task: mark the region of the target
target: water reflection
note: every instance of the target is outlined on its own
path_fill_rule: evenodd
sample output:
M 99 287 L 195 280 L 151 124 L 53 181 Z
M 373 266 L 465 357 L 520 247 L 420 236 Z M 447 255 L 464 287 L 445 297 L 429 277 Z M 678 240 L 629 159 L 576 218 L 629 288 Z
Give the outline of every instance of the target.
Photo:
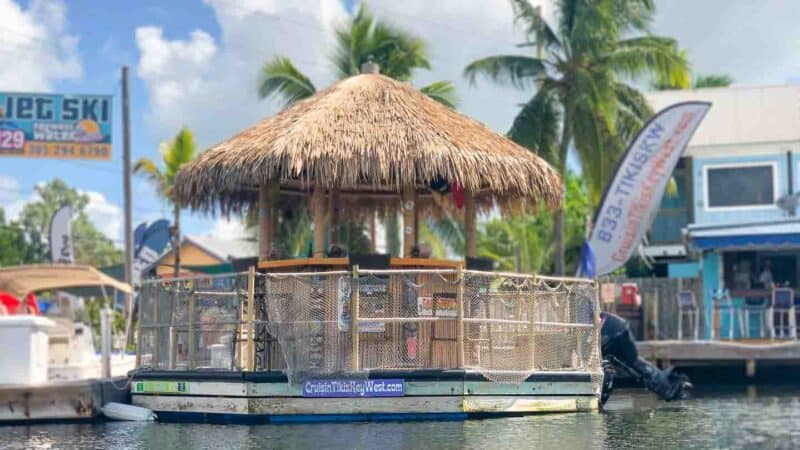
M 137 449 L 141 448 L 178 449 L 196 448 L 217 450 L 227 448 L 374 448 L 387 449 L 432 448 L 445 449 L 468 448 L 473 449 L 537 448 L 541 449 L 622 448 L 787 448 L 800 441 L 800 387 L 749 388 L 743 387 L 734 389 L 698 392 L 693 399 L 669 404 L 657 401 L 652 396 L 628 392 L 614 397 L 603 414 L 589 413 L 535 416 L 460 422 L 418 422 L 242 426 L 128 423 L 111 423 L 87 425 L 43 425 L 32 427 L 0 427 L 0 447 L 14 449 L 88 448 Z

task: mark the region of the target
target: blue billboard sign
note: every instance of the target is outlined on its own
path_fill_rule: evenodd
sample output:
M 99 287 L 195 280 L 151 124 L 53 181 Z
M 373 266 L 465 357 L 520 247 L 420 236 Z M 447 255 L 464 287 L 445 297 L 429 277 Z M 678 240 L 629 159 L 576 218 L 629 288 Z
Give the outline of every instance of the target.
M 70 95 L 0 92 L 0 156 L 20 156 L 46 158 L 110 160 L 111 155 L 112 105 L 112 96 L 104 95 Z

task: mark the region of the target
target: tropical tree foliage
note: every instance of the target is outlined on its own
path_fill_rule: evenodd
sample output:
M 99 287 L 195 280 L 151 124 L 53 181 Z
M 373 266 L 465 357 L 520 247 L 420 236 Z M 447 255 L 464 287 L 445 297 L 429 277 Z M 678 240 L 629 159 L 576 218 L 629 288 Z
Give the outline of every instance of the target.
M 38 233 L 32 236 L 30 236 L 18 221 L 10 221 L 6 219 L 4 210 L 0 207 L 0 267 L 32 263 L 39 262 L 43 257 L 45 245 L 41 241 L 41 237 Z
M 477 244 L 477 255 L 493 259 L 501 270 L 517 270 L 516 261 L 518 250 L 520 258 L 520 270 L 527 272 L 549 273 L 554 270 L 553 248 L 554 229 L 550 211 L 543 211 L 511 217 L 492 217 L 485 221 L 478 227 Z M 580 249 L 585 236 L 586 218 L 591 212 L 585 179 L 571 172 L 566 177 L 565 229 L 566 241 L 566 266 L 568 271 L 573 272 L 577 267 L 580 255 Z M 464 246 L 464 231 L 463 222 L 450 217 L 423 222 L 420 232 L 420 241 L 431 245 L 433 256 L 442 258 L 463 254 Z
M 696 77 L 693 83 L 694 88 L 728 87 L 733 83 L 733 79 L 731 76 L 723 74 L 712 74 L 708 75 L 700 75 Z
M 710 74 L 706 75 L 698 75 L 694 77 L 690 87 L 694 89 L 706 88 L 727 87 L 733 84 L 734 79 L 730 76 L 725 74 Z M 678 86 L 668 83 L 663 83 L 655 82 L 652 87 L 657 90 L 673 90 L 686 88 L 686 86 Z
M 329 60 L 335 71 L 337 78 L 342 79 L 361 73 L 361 65 L 371 60 L 379 65 L 382 74 L 401 81 L 409 81 L 417 69 L 430 69 L 430 62 L 424 41 L 393 25 L 375 18 L 362 3 L 354 17 L 345 25 L 335 29 L 335 46 Z M 315 93 L 317 89 L 308 77 L 299 70 L 289 58 L 278 55 L 267 61 L 261 71 L 258 91 L 260 98 L 279 97 L 287 107 L 296 101 L 309 97 Z M 448 81 L 437 81 L 420 89 L 432 98 L 453 108 L 456 102 L 454 85 Z
M 543 156 L 565 175 L 568 150 L 572 148 L 576 151 L 592 205 L 597 204 L 626 142 L 635 134 L 652 112 L 642 94 L 627 81 L 646 77 L 656 81 L 686 87 L 689 83 L 688 63 L 684 53 L 679 50 L 675 40 L 651 34 L 649 27 L 655 7 L 653 0 L 562 0 L 557 3 L 556 20 L 552 25 L 542 16 L 541 9 L 532 5 L 529 0 L 511 0 L 516 23 L 526 35 L 519 48 L 530 49 L 530 54 L 495 55 L 477 60 L 466 67 L 465 74 L 473 83 L 481 76 L 531 93 L 531 98 L 521 108 L 508 133 L 511 138 Z M 564 274 L 564 211 L 554 213 L 556 273 Z
M 154 160 L 147 158 L 141 158 L 134 165 L 134 172 L 142 175 L 148 178 L 156 188 L 158 194 L 166 201 L 172 205 L 173 210 L 172 245 L 175 253 L 174 274 L 177 278 L 180 272 L 180 244 L 181 240 L 180 227 L 180 216 L 181 206 L 173 196 L 173 189 L 175 177 L 181 167 L 194 159 L 196 155 L 196 147 L 192 133 L 187 127 L 183 127 L 170 143 L 162 143 L 159 148 L 163 164 L 161 168 Z
M 115 246 L 114 242 L 97 229 L 85 212 L 90 199 L 88 195 L 68 186 L 65 182 L 58 178 L 48 183 L 36 185 L 35 189 L 38 199 L 26 204 L 21 211 L 17 225 L 7 224 L 5 228 L 19 239 L 19 229 L 23 229 L 24 241 L 18 241 L 24 255 L 24 262 L 43 262 L 51 260 L 45 243 L 49 232 L 50 222 L 54 213 L 64 205 L 72 206 L 73 218 L 71 224 L 75 262 L 99 267 L 121 263 L 122 259 L 122 251 Z

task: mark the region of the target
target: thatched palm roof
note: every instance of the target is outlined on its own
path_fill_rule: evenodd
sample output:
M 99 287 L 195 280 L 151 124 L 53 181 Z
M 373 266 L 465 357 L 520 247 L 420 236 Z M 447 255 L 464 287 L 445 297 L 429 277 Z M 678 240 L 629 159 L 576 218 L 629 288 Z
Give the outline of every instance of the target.
M 378 74 L 363 74 L 345 79 L 212 147 L 178 172 L 175 188 L 177 199 L 193 209 L 213 211 L 218 204 L 224 212 L 255 201 L 257 186 L 279 177 L 283 194 L 301 194 L 316 186 L 336 190 L 344 195 L 397 195 L 404 185 L 414 185 L 422 195 L 432 180 L 441 179 L 459 182 L 483 203 L 503 204 L 520 199 L 538 205 L 557 206 L 561 200 L 561 184 L 557 172 L 542 159 L 478 122 L 436 102 L 409 85 Z

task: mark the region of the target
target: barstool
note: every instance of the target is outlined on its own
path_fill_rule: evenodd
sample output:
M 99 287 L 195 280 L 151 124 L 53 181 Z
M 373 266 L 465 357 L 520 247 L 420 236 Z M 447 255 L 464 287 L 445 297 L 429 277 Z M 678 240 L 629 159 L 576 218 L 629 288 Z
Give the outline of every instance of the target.
M 770 303 L 766 297 L 759 298 L 745 298 L 744 303 L 740 312 L 740 323 L 744 323 L 744 332 L 742 333 L 742 337 L 747 338 L 751 338 L 751 328 L 750 319 L 754 314 L 757 316 L 759 325 L 759 337 L 763 338 L 765 336 L 769 321 L 767 319 L 767 315 Z
M 716 336 L 713 317 L 714 311 L 718 311 L 719 323 L 720 330 L 721 327 L 723 316 L 723 312 L 727 312 L 728 318 L 728 335 L 727 339 L 734 339 L 734 323 L 736 312 L 728 290 L 726 289 L 716 289 L 712 291 L 712 304 L 713 304 L 711 321 L 707 322 L 711 324 L 711 339 L 714 340 Z M 722 339 L 721 330 L 719 338 Z
M 678 294 L 678 304 L 679 308 L 678 321 L 678 340 L 682 340 L 683 334 L 683 319 L 685 315 L 690 322 L 690 326 L 693 331 L 693 339 L 698 340 L 699 320 L 699 309 L 696 305 L 694 291 L 683 291 Z
M 771 338 L 775 339 L 777 334 L 782 338 L 788 338 L 797 339 L 797 330 L 794 303 L 794 292 L 793 288 L 777 287 L 772 289 L 772 298 L 769 315 L 770 322 Z M 776 326 L 775 319 L 776 314 L 778 317 L 778 323 Z

